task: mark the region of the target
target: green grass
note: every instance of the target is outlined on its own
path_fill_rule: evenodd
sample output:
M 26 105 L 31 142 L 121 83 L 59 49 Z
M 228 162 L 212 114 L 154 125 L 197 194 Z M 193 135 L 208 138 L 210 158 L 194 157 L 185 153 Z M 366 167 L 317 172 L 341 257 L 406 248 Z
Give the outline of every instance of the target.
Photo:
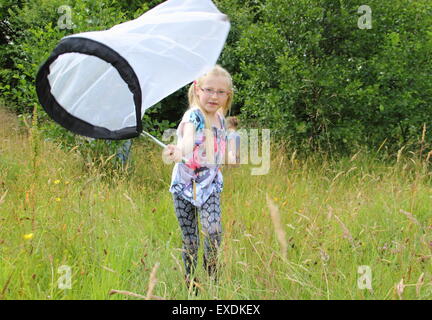
M 137 299 L 131 296 L 108 293 L 113 289 L 127 291 L 146 296 L 153 267 L 158 264 L 153 295 L 169 299 L 432 299 L 432 221 L 431 210 L 432 192 L 431 175 L 424 158 L 409 154 L 381 157 L 360 151 L 356 156 L 329 161 L 317 155 L 299 160 L 292 151 L 285 152 L 273 146 L 270 173 L 256 177 L 250 174 L 252 166 L 246 165 L 236 169 L 224 170 L 225 187 L 222 196 L 223 241 L 220 255 L 221 269 L 218 284 L 208 278 L 203 269 L 201 250 L 197 276 L 201 282 L 202 289 L 198 297 L 190 294 L 184 284 L 180 232 L 174 212 L 171 195 L 168 191 L 172 167 L 161 162 L 160 149 L 149 147 L 149 142 L 141 140 L 133 145 L 133 168 L 129 170 L 115 170 L 103 164 L 106 159 L 93 163 L 85 163 L 78 147 L 69 151 L 43 139 L 37 131 L 19 125 L 14 117 L 0 109 L 0 246 L 0 299 Z M 267 196 L 277 207 L 287 247 L 285 257 L 270 215 Z M 358 268 L 363 265 L 370 266 L 372 273 L 372 290 L 359 290 L 357 283 L 359 277 Z M 61 265 L 70 266 L 72 273 L 72 289 L 59 289 L 58 280 L 63 275 L 57 271 Z M 396 286 L 403 279 L 404 291 L 397 293 Z M 402 212 L 411 212 L 418 223 Z M 33 233 L 31 240 L 23 237 Z

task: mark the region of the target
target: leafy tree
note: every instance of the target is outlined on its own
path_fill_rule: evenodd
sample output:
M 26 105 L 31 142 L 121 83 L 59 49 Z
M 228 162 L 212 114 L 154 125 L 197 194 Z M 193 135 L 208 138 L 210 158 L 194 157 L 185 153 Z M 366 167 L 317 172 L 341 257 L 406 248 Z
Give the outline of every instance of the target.
M 240 115 L 244 125 L 270 128 L 274 137 L 286 141 L 303 150 L 316 150 L 350 152 L 361 146 L 377 148 L 384 140 L 389 148 L 399 148 L 403 145 L 416 143 L 424 125 L 432 122 L 432 83 L 429 78 L 432 73 L 432 3 L 428 0 L 369 0 L 368 5 L 372 11 L 372 29 L 360 29 L 357 22 L 365 14 L 357 11 L 364 2 L 359 0 L 214 0 L 219 9 L 230 17 L 232 27 L 219 62 L 233 74 L 236 92 L 232 114 Z M 0 8 L 0 93 L 19 113 L 31 111 L 37 101 L 34 88 L 34 78 L 39 66 L 63 36 L 84 31 L 106 29 L 114 25 L 137 17 L 163 1 L 115 0 L 21 0 L 17 1 L 3 0 Z M 177 123 L 187 106 L 186 87 L 158 103 L 151 114 L 144 115 L 145 128 L 160 131 Z M 57 10 L 62 5 L 69 5 L 72 10 L 73 29 L 59 29 L 58 22 L 60 15 Z M 51 127 L 50 132 L 54 135 L 61 134 Z
M 336 150 L 348 153 L 361 145 L 378 146 L 386 139 L 388 145 L 397 148 L 418 138 L 423 124 L 431 122 L 432 108 L 431 82 L 426 79 L 432 74 L 431 51 L 432 4 L 426 0 L 368 1 L 372 11 L 372 29 L 359 29 L 357 22 L 362 15 L 357 9 L 364 3 L 360 1 L 302 0 L 253 1 L 252 5 L 238 1 L 220 1 L 230 17 L 234 28 L 234 36 L 230 37 L 222 59 L 233 70 L 238 90 L 237 107 L 240 111 L 243 121 L 252 125 L 271 128 L 274 135 L 286 140 L 301 148 L 317 150 Z

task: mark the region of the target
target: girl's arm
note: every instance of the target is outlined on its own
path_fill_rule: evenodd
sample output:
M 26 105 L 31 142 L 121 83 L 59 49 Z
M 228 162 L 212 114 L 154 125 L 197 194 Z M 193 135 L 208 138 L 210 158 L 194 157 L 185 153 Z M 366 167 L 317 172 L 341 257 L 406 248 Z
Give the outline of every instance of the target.
M 181 151 L 183 156 L 190 154 L 193 151 L 195 138 L 195 131 L 194 124 L 190 122 L 186 122 L 184 125 L 183 130 L 183 138 L 181 144 L 177 145 L 177 146 Z
M 169 144 L 164 152 L 164 153 L 171 161 L 180 162 L 182 161 L 183 156 L 190 154 L 193 150 L 195 138 L 195 129 L 193 123 L 189 122 L 186 122 L 183 127 L 183 138 L 180 144 L 176 145 Z

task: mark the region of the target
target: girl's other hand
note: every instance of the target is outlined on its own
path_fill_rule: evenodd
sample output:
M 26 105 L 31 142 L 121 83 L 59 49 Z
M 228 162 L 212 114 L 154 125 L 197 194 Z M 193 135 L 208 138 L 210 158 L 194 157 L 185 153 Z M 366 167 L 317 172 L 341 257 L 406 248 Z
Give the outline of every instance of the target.
M 164 149 L 163 154 L 164 158 L 175 162 L 181 162 L 182 158 L 182 153 L 180 149 L 177 146 L 170 144 Z

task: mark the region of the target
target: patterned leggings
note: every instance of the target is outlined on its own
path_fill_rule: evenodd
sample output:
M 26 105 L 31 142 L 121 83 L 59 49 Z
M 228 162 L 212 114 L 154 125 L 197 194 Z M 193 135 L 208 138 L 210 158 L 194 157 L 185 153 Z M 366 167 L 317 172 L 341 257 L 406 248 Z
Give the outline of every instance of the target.
M 194 273 L 197 263 L 198 251 L 200 239 L 199 238 L 197 210 L 198 211 L 202 229 L 204 236 L 204 267 L 210 275 L 215 276 L 217 260 L 217 252 L 221 242 L 222 234 L 220 200 L 220 193 L 213 192 L 201 208 L 197 208 L 185 199 L 173 194 L 174 204 L 176 215 L 182 232 L 183 248 L 182 256 L 187 276 Z

